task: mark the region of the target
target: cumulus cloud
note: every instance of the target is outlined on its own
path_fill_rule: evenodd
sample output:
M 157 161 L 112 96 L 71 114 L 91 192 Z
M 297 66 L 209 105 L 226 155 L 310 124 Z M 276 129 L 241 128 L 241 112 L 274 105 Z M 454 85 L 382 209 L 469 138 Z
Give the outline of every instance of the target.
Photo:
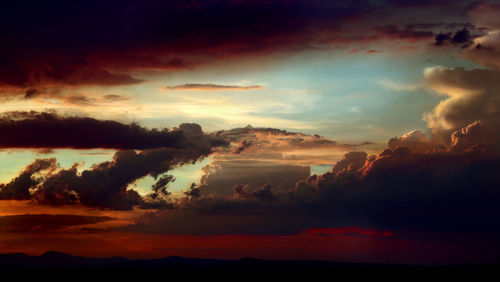
M 331 172 L 336 173 L 338 173 L 344 171 L 349 172 L 356 171 L 361 168 L 364 164 L 367 158 L 367 154 L 365 152 L 359 151 L 353 151 L 355 152 L 350 152 L 345 154 L 342 159 L 332 166 L 331 171 Z
M 429 87 L 441 94 L 449 97 L 442 101 L 429 113 L 425 114 L 424 118 L 427 122 L 433 133 L 433 139 L 442 143 L 449 143 L 451 133 L 478 120 L 482 122 L 484 127 L 490 128 L 492 132 L 497 132 L 496 129 L 500 123 L 500 116 L 499 112 L 500 106 L 500 99 L 497 94 L 500 90 L 500 72 L 484 69 L 478 69 L 466 70 L 463 68 L 455 68 L 433 67 L 425 70 L 424 74 Z
M 425 152 L 434 149 L 435 147 L 427 137 L 424 133 L 419 130 L 415 130 L 405 134 L 401 138 L 396 137 L 392 138 L 388 141 L 388 147 L 393 150 L 394 150 L 400 147 L 404 147 L 408 149 L 413 152 Z
M 203 169 L 206 173 L 202 176 L 200 186 L 202 193 L 206 195 L 210 194 L 229 195 L 233 194 L 233 187 L 238 184 L 245 185 L 247 191 L 252 192 L 267 184 L 269 184 L 277 189 L 285 189 L 293 185 L 297 181 L 309 177 L 310 173 L 310 168 L 306 166 L 289 165 L 276 163 L 270 163 L 263 161 L 216 161 L 208 165 Z
M 168 195 L 163 188 L 167 183 L 161 178 L 154 188 L 152 193 L 144 198 L 139 195 L 136 191 L 127 189 L 128 185 L 145 176 L 157 177 L 175 167 L 188 163 L 194 162 L 198 159 L 207 155 L 211 152 L 211 146 L 203 148 L 173 149 L 167 148 L 151 149 L 138 152 L 131 150 L 123 150 L 115 153 L 112 161 L 100 163 L 79 173 L 76 164 L 68 169 L 60 169 L 38 176 L 33 175 L 48 165 L 55 170 L 55 160 L 38 160 L 31 164 L 24 172 L 7 184 L 0 186 L 0 195 L 5 199 L 24 200 L 28 199 L 41 204 L 60 205 L 79 203 L 86 206 L 115 209 L 130 209 L 134 206 L 142 206 L 146 208 L 157 207 L 169 207 L 170 203 L 165 199 Z
M 463 128 L 456 131 L 452 133 L 451 138 L 451 149 L 461 151 L 479 149 L 484 146 L 490 149 L 496 147 L 498 148 L 498 138 L 495 138 L 493 133 L 491 131 L 484 127 L 482 121 L 477 121 L 470 124 Z
M 10 182 L 0 186 L 0 199 L 29 200 L 43 204 L 58 205 L 79 203 L 88 206 L 115 209 L 130 209 L 134 206 L 153 207 L 169 207 L 170 203 L 165 188 L 168 178 L 160 178 L 150 195 L 143 198 L 135 190 L 127 190 L 128 185 L 145 176 L 158 177 L 173 168 L 193 162 L 212 153 L 214 147 L 227 144 L 223 140 L 204 134 L 199 125 L 186 123 L 171 131 L 166 130 L 160 131 L 150 130 L 134 125 L 126 125 L 112 121 L 101 121 L 90 118 L 63 117 L 48 113 L 9 113 L 2 121 L 3 128 L 15 137 L 3 139 L 4 147 L 27 147 L 34 146 L 82 148 L 97 147 L 133 148 L 140 147 L 143 151 L 121 150 L 115 153 L 112 161 L 103 162 L 79 173 L 77 164 L 67 169 L 60 168 L 54 159 L 42 159 L 36 160 Z
M 267 183 L 249 190 L 249 185 L 243 182 L 232 186 L 230 195 L 214 191 L 180 202 L 176 210 L 167 216 L 163 213 L 152 214 L 146 219 L 148 224 L 141 220 L 127 229 L 132 230 L 146 230 L 154 232 L 185 234 L 248 234 L 290 234 L 309 228 L 333 228 L 351 226 L 392 230 L 444 232 L 473 232 L 481 234 L 499 234 L 500 212 L 497 204 L 500 199 L 500 192 L 496 187 L 499 180 L 500 156 L 491 146 L 482 146 L 489 131 L 485 131 L 481 122 L 477 121 L 455 131 L 450 137 L 450 146 L 428 149 L 431 142 L 422 132 L 413 131 L 400 138 L 391 139 L 389 148 L 376 155 L 369 156 L 363 151 L 348 152 L 324 174 L 311 176 L 298 181 L 293 185 L 277 188 Z M 184 222 L 198 222 L 205 222 L 193 228 Z
M 53 159 L 37 159 L 25 168 L 18 176 L 13 179 L 8 183 L 4 184 L 0 184 L 0 200 L 7 200 L 11 199 L 20 200 L 26 200 L 31 198 L 30 192 L 30 188 L 34 187 L 44 180 L 43 178 L 37 177 L 36 174 L 42 171 L 48 170 L 49 172 L 54 171 L 57 167 L 56 159 L 52 158 Z
M 205 175 L 201 179 L 200 187 L 203 195 L 216 193 L 220 195 L 232 195 L 234 186 L 239 184 L 244 185 L 247 192 L 251 193 L 269 183 L 275 190 L 281 190 L 292 186 L 299 180 L 309 177 L 312 165 L 331 163 L 333 159 L 340 157 L 342 151 L 346 151 L 357 147 L 357 144 L 341 144 L 335 141 L 320 136 L 288 131 L 272 128 L 254 128 L 248 125 L 247 127 L 215 132 L 213 136 L 227 140 L 232 146 L 220 150 L 214 155 L 211 163 L 204 168 Z
M 497 234 L 500 221 L 498 204 L 500 193 L 496 188 L 498 181 L 499 158 L 479 151 L 452 151 L 415 154 L 404 148 L 393 150 L 388 149 L 376 156 L 367 157 L 362 166 L 357 166 L 365 158 L 362 154 L 348 166 L 349 169 L 333 170 L 322 175 L 314 175 L 285 190 L 273 190 L 268 184 L 252 193 L 247 191 L 245 185 L 235 185 L 233 196 L 206 195 L 184 201 L 177 210 L 167 214 L 163 213 L 151 214 L 126 229 L 154 232 L 181 234 L 293 234 L 307 228 L 328 228 L 354 226 L 397 230 L 443 232 L 472 232 L 486 234 Z

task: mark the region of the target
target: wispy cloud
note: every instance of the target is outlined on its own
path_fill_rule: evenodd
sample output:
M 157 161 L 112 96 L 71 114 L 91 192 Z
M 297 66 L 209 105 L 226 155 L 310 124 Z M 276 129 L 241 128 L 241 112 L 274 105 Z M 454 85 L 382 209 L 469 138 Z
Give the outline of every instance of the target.
M 384 79 L 378 81 L 380 85 L 384 86 L 386 88 L 398 91 L 416 91 L 422 89 L 423 89 L 423 85 L 419 84 L 407 84 Z
M 244 91 L 261 89 L 265 89 L 265 87 L 258 85 L 245 86 L 231 85 L 209 84 L 203 84 L 196 83 L 192 84 L 185 84 L 173 86 L 166 86 L 162 88 L 169 90 L 177 90 L 198 91 Z

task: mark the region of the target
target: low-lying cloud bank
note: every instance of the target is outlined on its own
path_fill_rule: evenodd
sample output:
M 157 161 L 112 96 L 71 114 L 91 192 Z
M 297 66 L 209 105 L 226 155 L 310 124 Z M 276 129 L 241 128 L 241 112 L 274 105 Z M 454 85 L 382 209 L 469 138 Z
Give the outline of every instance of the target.
M 162 211 L 148 215 L 134 225 L 125 229 L 174 234 L 295 234 L 306 228 L 330 228 L 352 226 L 389 230 L 405 230 L 447 232 L 465 232 L 485 234 L 498 234 L 500 223 L 500 192 L 497 188 L 500 177 L 500 155 L 487 146 L 470 141 L 477 140 L 474 128 L 482 124 L 478 122 L 452 133 L 452 145 L 446 147 L 417 138 L 405 136 L 402 147 L 391 142 L 392 149 L 386 149 L 378 155 L 369 156 L 360 150 L 348 153 L 325 174 L 312 176 L 296 183 L 294 187 L 279 190 L 267 184 L 256 190 L 249 191 L 246 185 L 234 185 L 232 195 L 210 194 L 180 199 L 176 204 L 176 210 L 166 213 Z M 425 143 L 425 148 L 410 143 L 414 138 L 416 142 Z M 421 134 L 413 132 L 410 136 Z

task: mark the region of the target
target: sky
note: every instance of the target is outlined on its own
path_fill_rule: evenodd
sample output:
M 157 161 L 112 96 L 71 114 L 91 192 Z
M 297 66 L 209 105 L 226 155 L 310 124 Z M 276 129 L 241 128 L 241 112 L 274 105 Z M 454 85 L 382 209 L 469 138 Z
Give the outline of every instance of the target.
M 0 20 L 0 253 L 22 252 L 37 255 L 53 250 L 81 256 L 147 258 L 174 256 L 232 259 L 243 257 L 360 262 L 426 264 L 499 263 L 500 139 L 500 1 L 427 1 L 288 1 L 268 0 L 246 1 L 58 1 L 3 4 Z

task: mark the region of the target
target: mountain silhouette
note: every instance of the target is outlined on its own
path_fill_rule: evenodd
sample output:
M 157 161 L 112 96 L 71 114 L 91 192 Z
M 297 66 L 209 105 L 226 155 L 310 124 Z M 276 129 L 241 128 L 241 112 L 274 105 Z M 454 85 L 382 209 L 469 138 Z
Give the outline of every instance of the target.
M 499 270 L 499 265 L 492 264 L 488 265 L 479 264 L 463 265 L 432 266 L 393 264 L 376 264 L 321 261 L 288 261 L 266 260 L 251 258 L 244 258 L 237 260 L 228 260 L 187 258 L 174 256 L 157 259 L 129 259 L 121 257 L 95 258 L 82 257 L 54 251 L 49 251 L 39 256 L 33 256 L 22 253 L 16 253 L 0 254 L 0 272 L 5 273 L 27 270 L 26 274 L 61 273 L 69 273 L 80 276 L 93 275 L 104 272 L 111 275 L 129 278 L 135 275 L 142 277 L 160 273 L 166 273 L 173 275 L 193 276 L 202 277 L 206 275 L 220 273 L 227 275 L 235 275 L 248 277 L 255 275 L 278 275 L 282 277 L 294 277 L 299 274 L 314 275 L 322 275 L 329 274 L 355 276 L 388 273 L 393 274 L 418 274 L 431 275 L 442 274 L 448 277 L 452 276 L 463 277 L 464 274 L 481 275 Z

